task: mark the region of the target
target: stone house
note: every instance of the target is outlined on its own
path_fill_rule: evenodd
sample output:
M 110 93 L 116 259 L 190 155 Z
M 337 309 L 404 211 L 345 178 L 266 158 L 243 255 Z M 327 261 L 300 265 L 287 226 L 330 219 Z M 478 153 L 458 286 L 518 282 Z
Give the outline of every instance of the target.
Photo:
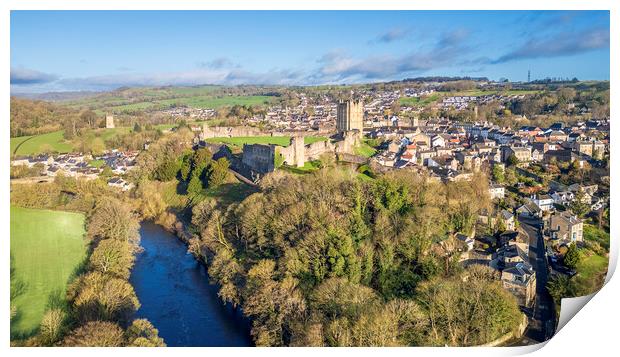
M 507 161 L 509 157 L 513 155 L 522 163 L 531 161 L 532 157 L 531 152 L 531 147 L 503 147 L 503 162 Z
M 583 221 L 569 211 L 562 212 L 558 212 L 552 215 L 549 224 L 549 234 L 552 239 L 556 239 L 565 244 L 569 244 L 573 242 L 578 243 L 583 242 Z
M 535 301 L 536 291 L 536 274 L 531 265 L 526 262 L 508 263 L 501 273 L 501 280 L 503 287 L 514 295 L 517 299 L 520 306 L 531 307 Z
M 541 194 L 543 195 L 537 195 L 533 197 L 532 196 L 532 200 L 543 212 L 547 212 L 553 209 L 553 207 L 554 199 L 550 196 L 546 194 Z
M 492 200 L 493 199 L 503 199 L 505 195 L 505 187 L 499 184 L 491 184 L 489 187 L 489 194 Z

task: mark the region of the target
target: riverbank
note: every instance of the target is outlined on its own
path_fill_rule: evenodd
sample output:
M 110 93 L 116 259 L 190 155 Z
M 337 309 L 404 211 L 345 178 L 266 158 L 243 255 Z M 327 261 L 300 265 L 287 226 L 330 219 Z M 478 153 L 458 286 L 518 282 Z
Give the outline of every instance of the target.
M 136 318 L 146 318 L 153 323 L 168 346 L 200 346 L 204 347 L 225 346 L 253 346 L 250 334 L 250 321 L 244 317 L 240 309 L 236 309 L 222 302 L 218 295 L 219 287 L 210 283 L 206 264 L 187 253 L 186 237 L 176 235 L 151 221 L 143 221 L 140 228 L 141 244 L 143 251 L 138 255 L 130 279 L 142 306 L 136 313 Z

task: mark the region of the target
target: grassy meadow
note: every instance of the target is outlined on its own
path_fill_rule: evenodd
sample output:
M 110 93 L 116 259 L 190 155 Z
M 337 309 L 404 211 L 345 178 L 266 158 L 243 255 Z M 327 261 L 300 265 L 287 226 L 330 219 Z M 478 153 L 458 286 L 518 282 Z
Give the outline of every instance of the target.
M 15 306 L 17 312 L 11 323 L 11 336 L 27 336 L 33 333 L 38 327 L 45 312 L 49 306 L 55 306 L 64 301 L 66 286 L 70 278 L 86 257 L 86 245 L 84 239 L 84 215 L 80 213 L 23 208 L 11 206 L 10 211 L 10 243 L 11 265 L 11 304 Z
M 62 130 L 39 135 L 15 137 L 10 138 L 11 155 L 20 156 L 29 156 L 44 153 L 67 153 L 76 151 L 75 144 L 71 141 L 65 140 L 63 136 L 64 131 Z M 113 138 L 118 135 L 129 133 L 132 129 L 128 127 L 117 127 L 119 128 L 107 129 L 105 128 L 89 130 L 84 136 L 92 139 L 99 138 L 105 141 Z M 162 125 L 163 128 L 169 125 Z
M 22 137 L 15 137 L 10 139 L 11 153 L 17 156 L 24 155 L 33 155 L 45 152 L 52 152 L 65 153 L 73 151 L 73 146 L 63 138 L 63 130 L 34 136 Z
M 145 98 L 149 100 L 138 101 L 133 103 L 125 104 L 116 100 L 110 100 L 99 103 L 100 107 L 113 112 L 129 112 L 139 110 L 160 109 L 170 107 L 174 105 L 203 109 L 217 109 L 222 107 L 238 105 L 261 105 L 272 101 L 276 98 L 272 96 L 229 96 L 215 97 L 211 95 L 191 95 L 194 93 L 199 93 L 199 89 L 187 88 L 179 88 L 179 95 L 188 95 L 190 96 L 167 99 Z M 86 103 L 71 105 L 76 108 Z

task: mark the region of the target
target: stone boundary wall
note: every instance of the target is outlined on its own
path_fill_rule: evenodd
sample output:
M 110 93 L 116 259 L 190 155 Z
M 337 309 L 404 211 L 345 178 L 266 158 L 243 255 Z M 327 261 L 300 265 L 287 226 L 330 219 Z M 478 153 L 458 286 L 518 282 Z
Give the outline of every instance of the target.
M 329 134 L 333 132 L 324 130 L 314 131 L 265 131 L 255 127 L 242 126 L 236 127 L 210 127 L 205 124 L 202 128 L 202 131 L 200 135 L 201 140 L 218 137 L 227 137 L 232 138 L 237 137 L 260 136 L 269 136 L 273 137 L 282 136 L 321 136 Z

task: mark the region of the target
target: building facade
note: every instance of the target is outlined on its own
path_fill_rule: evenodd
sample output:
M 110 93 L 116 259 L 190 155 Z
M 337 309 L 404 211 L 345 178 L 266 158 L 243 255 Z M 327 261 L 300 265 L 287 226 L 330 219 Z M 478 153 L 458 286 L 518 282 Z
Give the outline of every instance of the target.
M 583 221 L 576 216 L 567 211 L 563 211 L 555 214 L 551 216 L 549 227 L 550 235 L 552 239 L 557 239 L 566 244 L 581 242 L 583 242 Z
M 244 144 L 243 149 L 242 162 L 251 169 L 262 174 L 274 171 L 275 167 L 275 145 L 251 144 Z

